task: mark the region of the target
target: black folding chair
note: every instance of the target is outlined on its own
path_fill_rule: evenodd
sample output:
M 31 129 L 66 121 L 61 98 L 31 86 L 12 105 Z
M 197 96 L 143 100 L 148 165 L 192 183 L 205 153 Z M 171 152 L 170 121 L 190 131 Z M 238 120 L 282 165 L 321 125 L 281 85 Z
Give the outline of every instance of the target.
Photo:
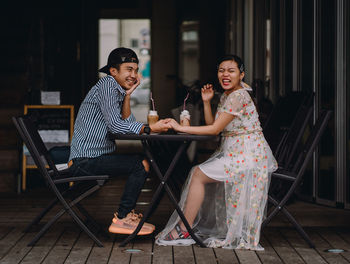
M 27 233 L 33 225 L 38 224 L 43 217 L 57 204 L 61 204 L 63 208 L 53 217 L 48 221 L 30 242 L 27 246 L 33 246 L 46 232 L 63 214 L 67 212 L 84 232 L 92 239 L 93 239 L 98 246 L 103 247 L 102 243 L 90 229 L 91 227 L 96 232 L 101 230 L 99 225 L 80 203 L 84 199 L 101 188 L 110 177 L 108 175 L 88 176 L 73 177 L 68 169 L 62 171 L 58 171 L 50 155 L 35 126 L 29 116 L 13 117 L 13 121 L 20 135 L 28 149 L 40 173 L 49 189 L 54 193 L 55 197 L 44 210 L 41 211 L 39 215 L 35 217 L 25 230 Z M 70 187 L 68 183 L 74 183 Z
M 299 116 L 303 120 L 304 117 L 299 114 L 308 106 L 312 105 L 313 101 L 314 95 L 313 93 L 296 92 L 292 92 L 286 96 L 279 99 L 273 109 L 265 123 L 263 127 L 264 135 L 272 150 L 274 154 L 278 156 L 278 149 L 282 149 L 282 144 L 285 143 L 286 136 L 288 135 L 292 125 Z
M 305 97 L 298 109 L 292 122 L 289 128 L 284 128 L 283 135 L 275 151 L 274 150 L 274 155 L 279 165 L 279 167 L 283 167 L 288 168 L 295 153 L 296 152 L 303 135 L 312 115 L 313 111 L 313 102 L 314 94 L 312 93 Z
M 321 112 L 321 113 L 318 119 L 312 129 L 304 146 L 300 152 L 295 154 L 295 159 L 293 159 L 293 165 L 291 169 L 287 168 L 279 168 L 276 172 L 272 173 L 272 182 L 276 179 L 283 180 L 288 188 L 289 188 L 283 197 L 279 199 L 270 194 L 269 193 L 268 200 L 270 204 L 274 207 L 269 211 L 267 216 L 262 225 L 263 229 L 272 219 L 277 213 L 282 212 L 293 225 L 309 245 L 310 247 L 314 248 L 314 244 L 309 237 L 302 227 L 291 214 L 286 208 L 286 204 L 293 194 L 300 183 L 302 179 L 304 173 L 316 147 L 331 117 L 332 111 L 325 110 Z
M 285 168 L 290 169 L 292 158 L 294 157 L 300 142 L 304 134 L 307 127 L 310 123 L 313 110 L 313 104 L 314 94 L 312 93 L 305 97 L 300 105 L 290 126 L 283 128 L 283 135 L 277 147 L 274 151 L 274 156 L 278 163 L 279 168 Z M 269 192 L 276 197 L 284 197 L 285 189 L 289 187 L 284 185 L 284 181 L 275 179 L 270 185 Z

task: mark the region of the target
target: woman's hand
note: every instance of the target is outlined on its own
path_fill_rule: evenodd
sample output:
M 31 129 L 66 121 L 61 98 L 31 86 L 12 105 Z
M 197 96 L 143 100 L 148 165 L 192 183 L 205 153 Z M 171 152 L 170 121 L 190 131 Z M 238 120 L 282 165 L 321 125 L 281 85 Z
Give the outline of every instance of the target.
M 164 132 L 168 131 L 168 129 L 172 128 L 170 124 L 169 125 L 169 120 L 171 119 L 162 119 L 156 122 L 157 123 L 151 124 L 149 125 L 152 132 Z
M 176 131 L 180 131 L 182 127 L 176 120 L 172 119 L 167 119 L 169 120 L 168 123 L 172 128 L 173 129 Z
M 213 86 L 212 84 L 207 84 L 203 86 L 201 90 L 201 94 L 203 102 L 210 102 L 213 97 L 214 97 L 214 93 Z

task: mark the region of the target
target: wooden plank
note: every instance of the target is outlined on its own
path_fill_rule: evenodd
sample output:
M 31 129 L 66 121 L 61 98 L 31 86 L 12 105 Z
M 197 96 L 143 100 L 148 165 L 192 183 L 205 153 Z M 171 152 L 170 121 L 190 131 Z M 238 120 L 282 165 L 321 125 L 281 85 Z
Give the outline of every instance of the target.
M 244 264 L 256 264 L 261 263 L 261 262 L 258 257 L 258 256 L 255 251 L 242 249 L 236 249 L 235 252 L 239 261 L 239 263 Z
M 152 262 L 152 239 L 150 238 L 138 238 L 140 239 L 136 239 L 133 246 L 133 249 L 138 249 L 143 250 L 139 253 L 133 254 L 131 254 L 131 259 L 130 264 L 147 264 L 147 263 L 151 264 Z
M 126 263 L 126 264 L 130 263 L 131 255 L 130 253 L 125 253 L 125 250 L 128 249 L 133 248 L 133 243 L 129 243 L 124 247 L 119 247 L 119 245 L 125 238 L 125 236 L 115 235 L 115 240 L 110 256 L 108 264 L 113 264 Z
M 330 248 L 333 248 L 346 250 L 346 252 L 341 253 L 341 257 L 342 255 L 346 260 L 350 262 L 350 244 L 345 240 L 337 233 L 335 229 L 325 228 L 316 228 L 317 231 L 323 239 L 324 239 L 330 244 Z
M 22 259 L 21 264 L 23 264 L 41 263 L 41 262 L 49 252 L 54 245 L 62 234 L 63 230 L 63 227 L 59 227 L 52 230 L 51 230 L 44 235 L 36 244 L 24 258 Z
M 293 227 L 293 229 L 289 228 L 284 228 L 280 230 L 286 238 L 306 263 L 325 264 L 327 263 L 323 258 L 317 251 L 317 250 L 310 248 L 308 244 L 306 242 L 299 234 Z
M 297 252 L 295 250 L 289 243 L 281 234 L 277 228 L 265 228 L 263 232 L 266 238 L 272 246 L 282 261 L 285 263 L 299 264 L 304 263 L 304 262 Z
M 203 248 L 199 246 L 195 245 L 194 244 L 193 248 L 196 261 L 197 264 L 202 264 L 200 263 L 209 264 L 215 264 L 217 263 L 215 254 L 212 248 Z
M 274 249 L 265 237 L 265 235 L 263 234 L 261 234 L 260 243 L 261 245 L 264 249 L 264 251 L 257 251 L 258 256 L 262 263 L 267 263 L 272 264 L 283 263 L 282 261 Z
M 10 233 L 13 228 L 14 227 L 0 226 L 0 241 L 7 235 Z
M 153 262 L 151 263 L 156 264 L 173 263 L 173 250 L 171 246 L 160 246 L 156 244 L 154 244 L 153 249 Z
M 195 258 L 193 252 L 192 246 L 175 246 L 173 247 L 174 263 L 177 264 L 186 264 L 195 263 Z
M 72 248 L 75 242 L 77 241 L 80 230 L 75 226 L 70 226 L 66 228 L 65 229 L 62 235 L 54 246 L 46 257 L 42 263 L 47 264 L 55 264 L 64 263 Z
M 325 250 L 330 249 L 331 245 L 317 233 L 315 228 L 309 228 L 307 231 L 315 246 L 316 251 L 329 263 L 337 263 L 341 264 L 346 263 L 350 263 L 340 254 L 336 254 L 328 252 L 325 252 Z
M 69 253 L 65 262 L 63 263 L 67 264 L 70 264 L 85 263 L 93 247 L 94 242 L 91 239 L 85 232 L 80 232 L 80 234 L 77 241 L 74 245 L 72 249 Z
M 17 227 L 13 229 L 9 232 L 9 233 L 0 240 L 0 261 L 6 254 L 25 234 L 25 233 L 22 232 L 22 227 Z
M 1 264 L 6 264 L 19 263 L 23 258 L 32 248 L 33 247 L 28 247 L 27 244 L 32 240 L 33 236 L 33 234 L 29 233 L 27 233 L 18 240 L 16 244 L 12 247 L 11 248 L 1 260 Z
M 239 262 L 235 253 L 233 250 L 226 249 L 220 248 L 213 248 L 218 264 L 234 264 L 239 263 Z
M 103 247 L 99 247 L 95 244 L 91 251 L 86 263 L 90 264 L 99 263 L 108 263 L 112 250 L 113 246 L 113 242 L 111 241 L 100 241 L 103 243 Z

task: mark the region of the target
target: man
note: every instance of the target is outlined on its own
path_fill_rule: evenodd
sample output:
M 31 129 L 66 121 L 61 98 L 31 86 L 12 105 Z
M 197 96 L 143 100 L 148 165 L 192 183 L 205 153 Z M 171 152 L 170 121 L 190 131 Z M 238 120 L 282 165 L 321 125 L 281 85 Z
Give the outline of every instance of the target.
M 113 154 L 116 148 L 115 141 L 108 139 L 108 132 L 115 133 L 133 133 L 137 134 L 167 131 L 170 127 L 166 120 L 161 120 L 151 125 L 144 124 L 136 121 L 130 109 L 130 96 L 140 83 L 140 78 L 138 74 L 138 58 L 133 50 L 125 48 L 116 48 L 109 55 L 107 65 L 98 70 L 108 75 L 100 79 L 87 95 L 81 105 L 75 123 L 69 160 L 71 165 L 70 169 L 74 175 L 96 175 L 107 174 L 113 176 L 124 174 L 129 174 L 119 207 L 108 230 L 114 233 L 129 234 L 133 232 L 140 220 L 140 215 L 135 214 L 133 210 L 146 178 L 149 168 L 148 161 L 136 155 Z M 139 234 L 151 234 L 155 228 L 152 224 L 145 223 Z

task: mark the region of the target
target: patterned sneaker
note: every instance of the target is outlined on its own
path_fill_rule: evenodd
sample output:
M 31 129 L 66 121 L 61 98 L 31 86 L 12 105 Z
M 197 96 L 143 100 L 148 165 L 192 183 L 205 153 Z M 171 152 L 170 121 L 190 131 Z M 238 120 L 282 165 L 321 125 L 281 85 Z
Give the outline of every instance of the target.
M 121 219 L 117 218 L 117 213 L 113 214 L 116 216 L 112 219 L 112 222 L 109 228 L 109 232 L 113 233 L 124 234 L 132 234 L 136 228 L 140 221 L 142 217 L 142 214 L 136 214 L 133 209 L 125 218 Z M 150 234 L 155 230 L 155 226 L 151 224 L 147 223 L 144 223 L 142 228 L 141 229 L 138 233 L 138 235 L 146 235 Z
M 182 246 L 186 246 L 197 243 L 191 238 L 191 237 L 187 231 L 181 230 L 180 226 L 177 224 L 175 227 L 175 231 L 177 232 L 178 236 L 176 239 L 172 234 L 172 231 L 167 234 L 163 239 L 158 238 L 155 242 L 159 245 L 168 246 L 166 245 L 177 246 L 175 245 Z

